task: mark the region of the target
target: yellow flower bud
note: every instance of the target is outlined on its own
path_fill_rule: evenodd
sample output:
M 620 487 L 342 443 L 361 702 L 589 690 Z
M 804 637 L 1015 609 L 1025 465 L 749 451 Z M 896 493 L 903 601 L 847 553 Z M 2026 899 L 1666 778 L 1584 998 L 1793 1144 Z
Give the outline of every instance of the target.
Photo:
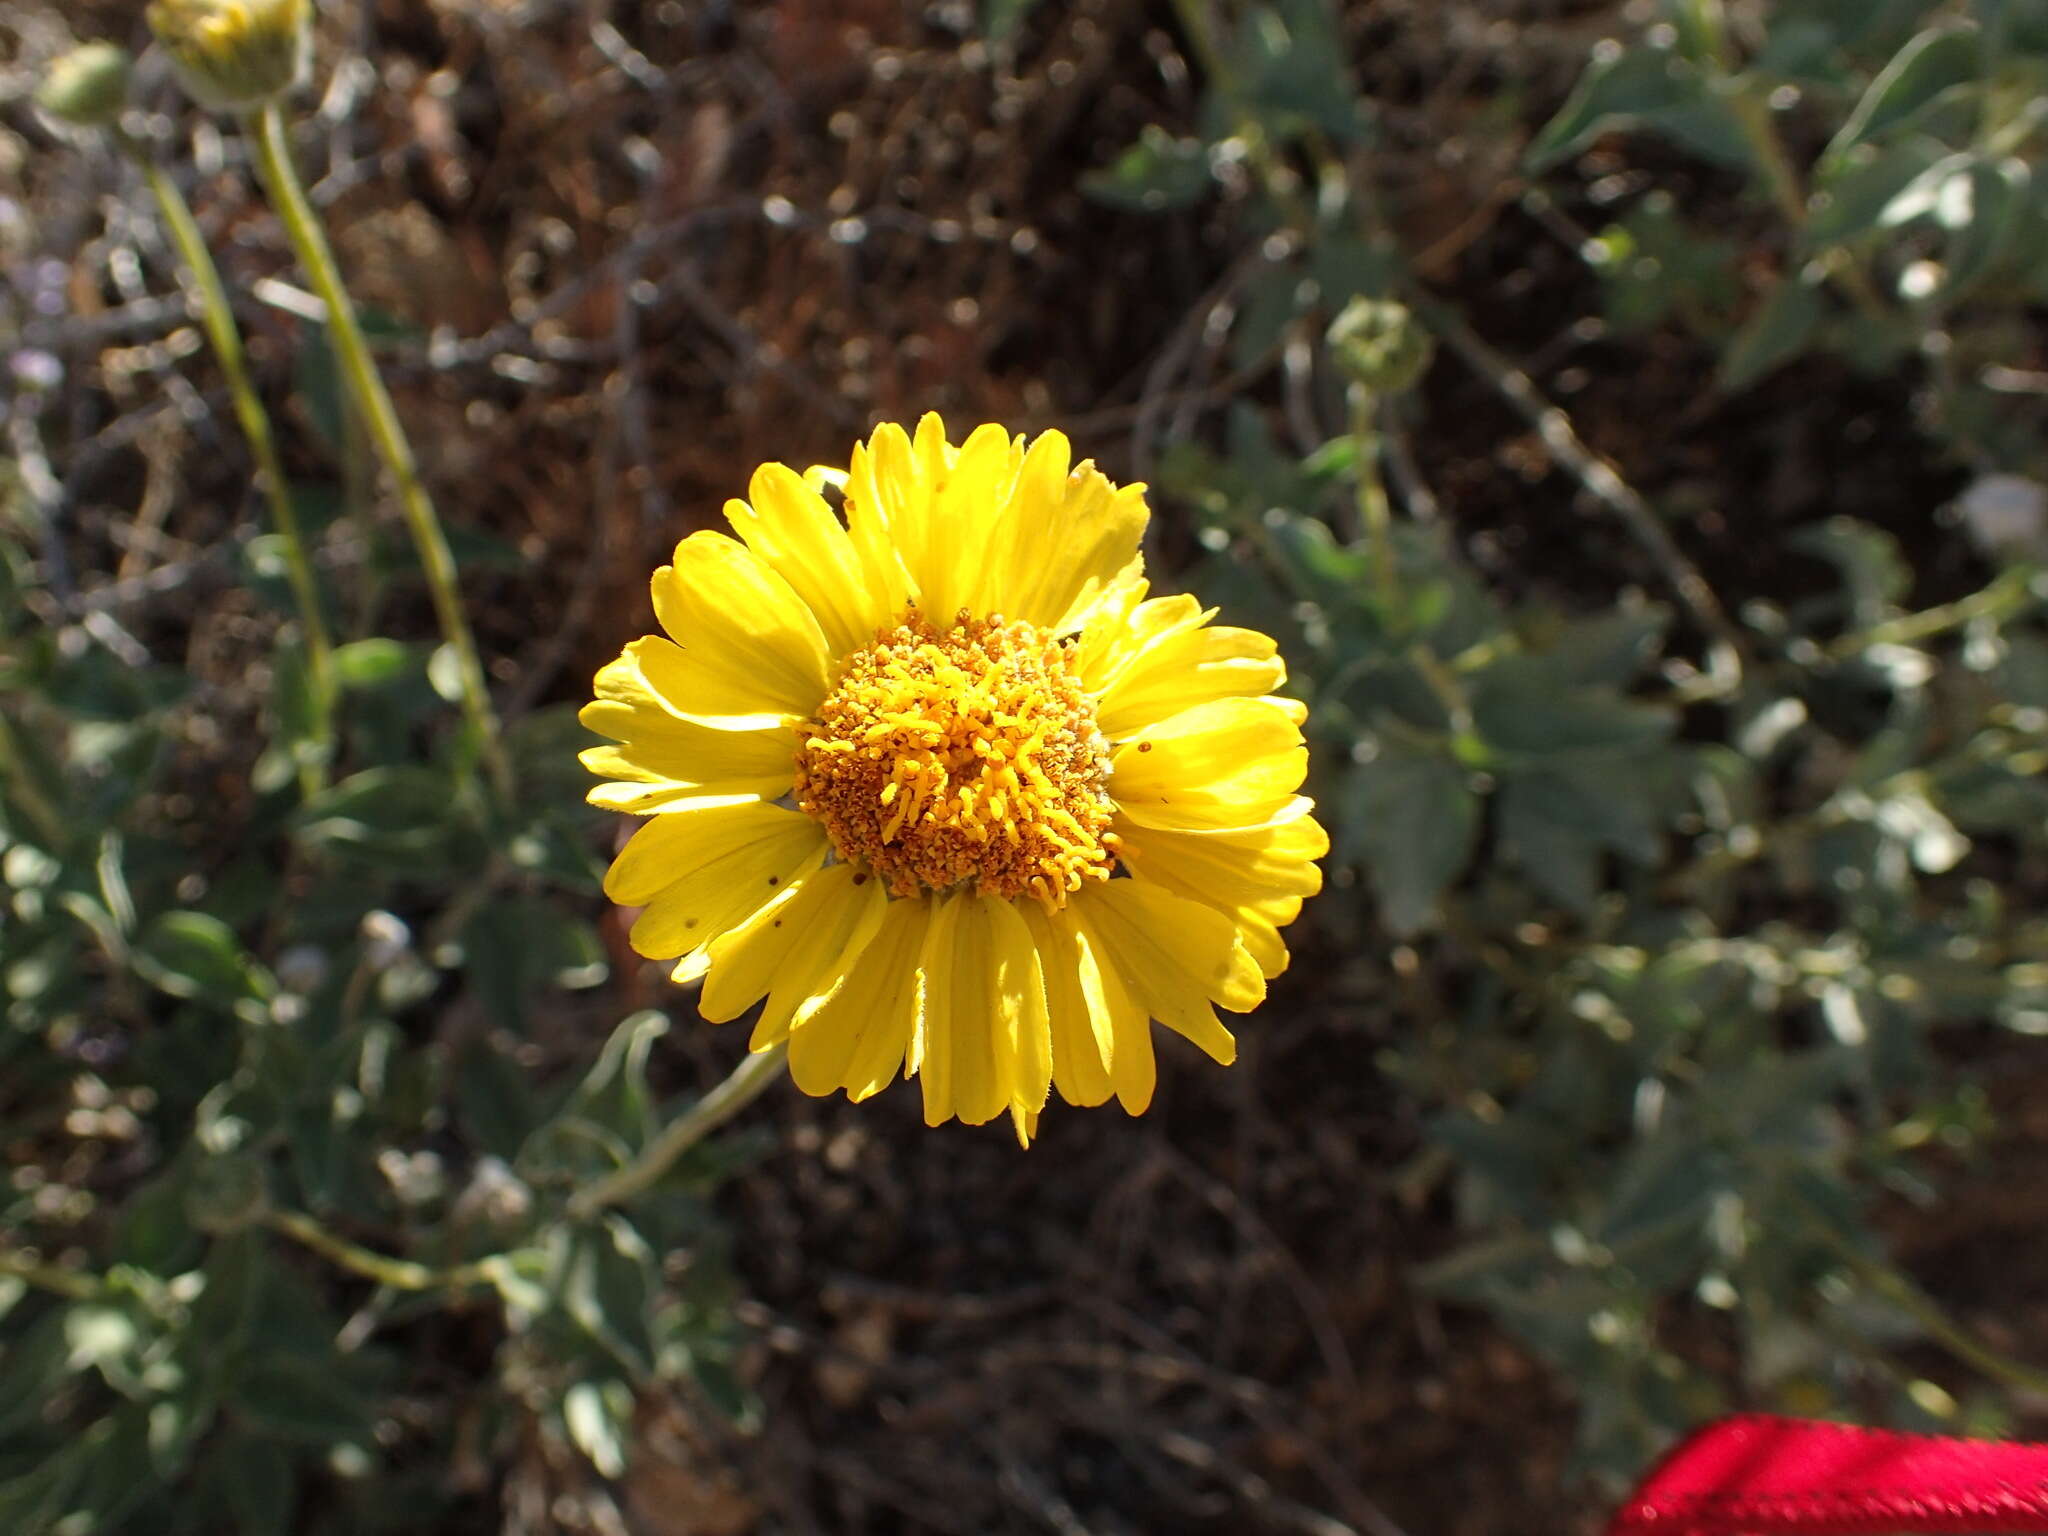
M 131 69 L 128 53 L 113 43 L 89 42 L 51 61 L 34 99 L 44 111 L 66 123 L 83 128 L 107 127 L 117 120 L 127 101 Z
M 151 30 L 172 60 L 182 85 L 199 104 L 215 110 L 242 110 L 258 106 L 291 88 L 299 79 L 310 45 L 311 0 L 153 0 L 146 13 Z

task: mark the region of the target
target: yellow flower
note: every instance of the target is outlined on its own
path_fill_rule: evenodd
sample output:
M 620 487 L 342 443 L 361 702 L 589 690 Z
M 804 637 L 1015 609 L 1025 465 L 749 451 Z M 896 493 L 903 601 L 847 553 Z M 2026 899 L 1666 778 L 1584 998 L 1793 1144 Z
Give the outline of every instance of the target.
M 148 25 L 173 62 L 181 84 L 198 103 L 212 110 L 237 111 L 253 108 L 291 88 L 301 75 L 310 45 L 311 0 L 153 0 L 147 10 Z
M 867 1098 L 901 1073 L 921 1079 L 927 1123 L 983 1123 L 1007 1111 L 1027 1142 L 1051 1087 L 1073 1104 L 1146 1109 L 1155 1085 L 1154 1018 L 1227 1065 L 1236 1045 L 1214 1010 L 1249 1011 L 1289 959 L 1279 931 L 1318 888 L 1327 839 L 1298 790 L 1306 770 L 1301 704 L 1273 695 L 1285 671 L 1266 635 L 1222 626 L 1190 596 L 1147 598 L 1138 543 L 1148 517 L 1141 486 L 1116 487 L 1052 431 L 1030 443 L 985 425 L 956 447 L 930 415 L 912 436 L 885 424 L 837 471 L 765 465 L 725 512 L 736 534 L 693 533 L 653 577 L 654 609 L 669 638 L 640 638 L 600 672 L 583 723 L 619 744 L 585 751 L 594 804 L 647 817 L 609 870 L 606 893 L 642 909 L 630 940 L 647 957 L 679 957 L 678 981 L 704 980 L 700 1012 L 727 1021 L 766 999 L 750 1048 L 788 1043 L 792 1077 L 805 1092 Z M 844 523 L 820 492 L 843 492 Z

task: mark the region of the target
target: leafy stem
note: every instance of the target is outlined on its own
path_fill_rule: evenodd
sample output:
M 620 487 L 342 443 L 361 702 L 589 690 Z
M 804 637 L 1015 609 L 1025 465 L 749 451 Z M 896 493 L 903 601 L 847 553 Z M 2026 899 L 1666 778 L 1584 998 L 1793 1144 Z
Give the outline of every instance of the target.
M 1351 435 L 1357 461 L 1356 480 L 1357 506 L 1364 536 L 1370 541 L 1378 590 L 1384 613 L 1390 617 L 1397 611 L 1399 600 L 1399 578 L 1392 538 L 1390 505 L 1381 468 L 1382 441 L 1374 420 L 1376 396 L 1361 385 L 1351 386 Z
M 681 1155 L 730 1120 L 781 1075 L 788 1049 L 784 1043 L 744 1058 L 731 1074 L 655 1137 L 632 1162 L 576 1192 L 569 1204 L 570 1215 L 585 1220 L 607 1207 L 625 1202 L 658 1181 Z
M 2034 584 L 2041 571 L 2032 565 L 2014 565 L 2001 572 L 1989 585 L 1961 599 L 1893 618 L 1841 638 L 1827 647 L 1831 659 L 1849 659 L 1876 645 L 1909 645 L 1985 619 L 2009 619 L 2024 611 L 2036 598 Z
M 1707 60 L 1715 85 L 1728 102 L 1740 132 L 1763 173 L 1772 198 L 1794 236 L 1804 234 L 1809 218 L 1809 200 L 1802 178 L 1778 130 L 1768 99 L 1758 91 L 1756 80 L 1744 75 L 1719 0 L 1711 0 L 1699 8 L 1712 41 Z M 1869 320 L 1888 331 L 1895 325 L 1894 315 L 1851 252 L 1834 245 L 1821 254 L 1826 273 Z
M 370 354 L 361 324 L 327 239 L 294 168 L 282 114 L 275 99 L 262 105 L 247 124 L 258 174 L 314 289 L 326 309 L 328 328 L 345 386 L 381 460 L 393 477 L 402 511 L 424 571 L 441 633 L 456 661 L 463 708 L 492 784 L 503 800 L 511 799 L 511 774 L 474 639 L 463 611 L 456 565 L 392 400 Z
M 270 1211 L 262 1218 L 267 1227 L 329 1260 L 342 1269 L 396 1290 L 422 1291 L 465 1288 L 490 1283 L 495 1265 L 491 1258 L 443 1269 L 381 1254 L 333 1234 L 311 1216 L 297 1211 Z
M 34 1287 L 73 1300 L 90 1300 L 102 1294 L 106 1283 L 98 1276 L 29 1259 L 20 1254 L 0 1250 L 0 1277 L 16 1279 Z

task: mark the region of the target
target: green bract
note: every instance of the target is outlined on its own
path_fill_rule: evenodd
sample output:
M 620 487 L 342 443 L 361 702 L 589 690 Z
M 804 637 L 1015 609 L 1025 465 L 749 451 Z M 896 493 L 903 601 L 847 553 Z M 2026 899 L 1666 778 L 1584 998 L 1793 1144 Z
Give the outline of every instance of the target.
M 109 42 L 86 43 L 51 61 L 36 92 L 36 103 L 50 114 L 78 127 L 104 127 L 117 120 L 126 103 L 131 75 L 131 61 L 126 51 Z

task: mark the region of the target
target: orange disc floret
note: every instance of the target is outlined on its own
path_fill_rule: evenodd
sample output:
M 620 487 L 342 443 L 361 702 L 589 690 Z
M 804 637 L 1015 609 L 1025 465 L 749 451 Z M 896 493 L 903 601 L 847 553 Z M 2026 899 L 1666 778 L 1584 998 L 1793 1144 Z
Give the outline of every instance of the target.
M 914 609 L 850 660 L 813 720 L 800 730 L 795 788 L 798 807 L 821 821 L 841 858 L 870 870 L 898 897 L 946 890 L 970 880 L 981 894 L 1013 899 L 1028 894 L 1053 911 L 1086 881 L 1106 879 L 1115 865 L 1114 808 L 1106 790 L 1111 754 L 1066 648 L 1034 624 L 959 614 L 953 626 L 941 631 Z

